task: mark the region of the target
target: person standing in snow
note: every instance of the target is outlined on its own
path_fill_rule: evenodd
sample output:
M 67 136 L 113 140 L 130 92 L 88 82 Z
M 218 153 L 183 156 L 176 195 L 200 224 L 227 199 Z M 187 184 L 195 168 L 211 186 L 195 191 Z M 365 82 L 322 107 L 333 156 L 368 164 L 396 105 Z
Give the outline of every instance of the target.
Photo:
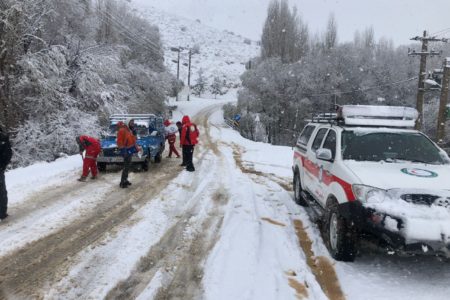
M 0 126 L 0 221 L 8 217 L 7 210 L 8 201 L 7 194 L 5 178 L 5 171 L 7 166 L 10 162 L 12 157 L 12 150 L 8 135 L 2 131 Z
M 177 120 L 176 125 L 178 129 L 180 142 L 180 147 L 183 149 L 181 142 L 182 125 L 182 124 L 179 120 L 178 122 Z M 185 157 L 183 151 L 182 152 L 182 163 L 183 164 L 179 165 L 185 167 L 186 165 Z
M 166 131 L 166 139 L 168 140 L 169 146 L 169 153 L 167 157 L 170 158 L 171 158 L 173 152 L 175 154 L 177 158 L 180 158 L 180 156 L 175 146 L 176 138 L 176 130 L 175 132 L 168 130 L 170 131 Z M 165 119 L 164 124 L 167 129 L 171 124 L 172 123 L 168 120 L 166 120 Z
M 139 152 L 136 143 L 136 137 L 133 133 L 134 127 L 134 120 L 129 118 L 128 122 L 128 126 L 120 121 L 117 124 L 117 145 L 124 160 L 123 167 L 120 184 L 120 188 L 126 188 L 132 184 L 128 181 L 128 177 L 130 166 L 131 168 L 132 157 L 134 153 Z
M 83 159 L 83 167 L 82 176 L 77 181 L 85 182 L 90 170 L 92 176 L 91 179 L 96 179 L 98 171 L 97 168 L 97 158 L 101 151 L 101 145 L 99 140 L 93 137 L 85 135 L 82 135 L 75 138 L 79 148 L 80 155 L 83 155 L 83 151 L 86 151 L 85 155 Z
M 192 172 L 196 170 L 193 164 L 193 155 L 195 146 L 198 142 L 199 131 L 198 130 L 196 124 L 191 122 L 189 116 L 185 115 L 182 119 L 181 146 L 182 144 L 183 157 L 185 158 L 186 168 L 187 171 Z

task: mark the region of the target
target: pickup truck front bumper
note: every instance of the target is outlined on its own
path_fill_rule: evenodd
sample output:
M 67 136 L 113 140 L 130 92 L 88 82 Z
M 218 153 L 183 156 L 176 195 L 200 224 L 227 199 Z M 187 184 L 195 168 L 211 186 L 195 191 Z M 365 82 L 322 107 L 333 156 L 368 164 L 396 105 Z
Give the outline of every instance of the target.
M 355 201 L 344 203 L 339 205 L 339 213 L 358 230 L 370 233 L 382 239 L 395 249 L 410 253 L 439 253 L 450 254 L 450 220 L 411 218 L 405 215 L 401 217 L 391 215 L 388 213 L 377 212 L 375 209 L 364 207 L 360 201 Z
M 99 155 L 97 159 L 98 164 L 99 163 L 116 164 L 121 164 L 125 161 L 124 160 L 122 156 L 107 156 Z M 138 155 L 133 155 L 132 158 L 132 163 L 138 163 L 145 162 L 147 158 L 147 155 L 144 155 L 140 157 L 136 156 Z

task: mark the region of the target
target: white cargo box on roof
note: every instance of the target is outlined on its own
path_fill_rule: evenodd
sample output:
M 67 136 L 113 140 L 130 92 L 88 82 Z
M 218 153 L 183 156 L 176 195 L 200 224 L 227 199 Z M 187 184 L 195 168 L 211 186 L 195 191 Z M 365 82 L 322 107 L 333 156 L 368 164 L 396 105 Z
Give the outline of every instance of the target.
M 346 125 L 369 126 L 401 127 L 414 127 L 419 114 L 416 109 L 408 107 L 394 106 L 381 106 L 359 105 L 345 105 L 341 107 L 340 116 L 344 121 Z
M 129 119 L 134 119 L 136 125 L 148 127 L 149 120 L 157 117 L 153 114 L 114 114 L 112 115 L 111 115 L 109 119 L 110 119 L 111 125 L 114 125 L 121 121 L 125 123 Z

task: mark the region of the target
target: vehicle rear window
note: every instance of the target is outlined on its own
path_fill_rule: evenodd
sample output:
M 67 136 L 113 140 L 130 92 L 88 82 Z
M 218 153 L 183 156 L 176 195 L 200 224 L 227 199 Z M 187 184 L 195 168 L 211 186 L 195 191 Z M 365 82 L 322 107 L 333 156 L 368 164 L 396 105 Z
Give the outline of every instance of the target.
M 308 143 L 315 128 L 315 126 L 309 125 L 305 127 L 298 139 L 297 144 L 299 145 L 306 146 Z
M 318 133 L 317 133 L 311 148 L 314 152 L 315 151 L 319 148 L 326 133 L 328 129 L 329 128 L 323 128 L 319 130 Z

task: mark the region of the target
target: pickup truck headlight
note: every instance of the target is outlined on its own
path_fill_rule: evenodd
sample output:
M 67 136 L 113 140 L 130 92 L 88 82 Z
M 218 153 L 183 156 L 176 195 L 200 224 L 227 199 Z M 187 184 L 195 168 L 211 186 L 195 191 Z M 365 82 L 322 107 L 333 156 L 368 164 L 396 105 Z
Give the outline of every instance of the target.
M 369 186 L 357 184 L 353 184 L 355 185 L 352 185 L 352 189 L 355 196 L 358 200 L 364 203 L 371 202 L 380 203 L 378 202 L 383 202 L 387 196 L 387 191 L 385 190 Z

